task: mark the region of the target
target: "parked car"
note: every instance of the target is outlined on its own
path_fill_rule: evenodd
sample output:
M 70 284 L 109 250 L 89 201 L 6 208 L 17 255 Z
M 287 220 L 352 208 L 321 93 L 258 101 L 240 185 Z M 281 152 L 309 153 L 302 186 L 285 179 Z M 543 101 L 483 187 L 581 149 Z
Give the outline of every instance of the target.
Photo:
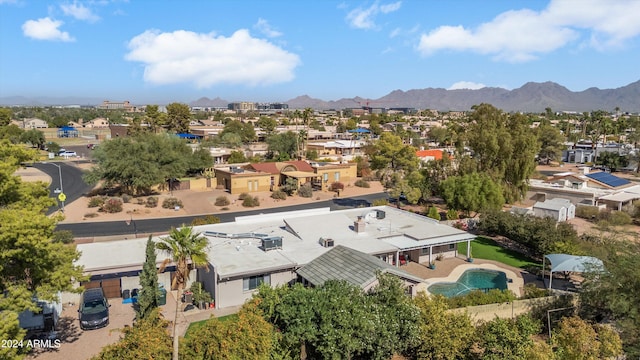
M 78 310 L 80 326 L 82 330 L 95 329 L 107 326 L 109 323 L 109 305 L 102 288 L 92 288 L 84 291 L 82 295 L 80 305 Z
M 77 155 L 78 154 L 74 151 L 66 151 L 66 150 L 59 153 L 58 156 L 67 158 L 70 157 L 76 157 Z

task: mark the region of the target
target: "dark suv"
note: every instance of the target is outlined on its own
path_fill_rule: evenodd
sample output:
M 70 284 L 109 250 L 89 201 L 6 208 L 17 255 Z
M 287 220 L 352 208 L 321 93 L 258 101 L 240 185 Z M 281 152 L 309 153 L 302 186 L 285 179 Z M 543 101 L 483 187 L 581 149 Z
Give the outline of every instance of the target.
M 101 288 L 86 289 L 82 295 L 79 310 L 78 308 L 80 326 L 82 330 L 92 329 L 96 329 L 107 326 L 109 323 L 109 308 L 110 306 Z

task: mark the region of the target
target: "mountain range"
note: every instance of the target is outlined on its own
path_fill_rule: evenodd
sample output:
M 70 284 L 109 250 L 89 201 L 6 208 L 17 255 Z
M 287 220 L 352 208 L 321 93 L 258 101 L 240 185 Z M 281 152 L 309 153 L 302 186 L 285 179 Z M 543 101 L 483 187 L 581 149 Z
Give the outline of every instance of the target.
M 554 82 L 548 82 L 540 83 L 530 82 L 517 89 L 511 90 L 494 87 L 487 87 L 475 90 L 466 89 L 448 90 L 441 88 L 429 88 L 404 91 L 400 90 L 395 90 L 378 99 L 365 99 L 360 97 L 346 98 L 334 101 L 328 101 L 312 98 L 306 95 L 296 97 L 285 102 L 292 109 L 301 109 L 309 107 L 315 109 L 333 109 L 356 108 L 364 106 L 376 108 L 402 108 L 433 109 L 443 111 L 461 111 L 470 110 L 472 106 L 482 103 L 488 103 L 507 112 L 544 112 L 546 108 L 550 108 L 554 111 L 570 111 L 581 112 L 597 110 L 612 111 L 617 108 L 626 112 L 640 112 L 640 80 L 626 86 L 614 89 L 605 89 L 591 88 L 578 92 L 574 92 Z M 226 102 L 219 98 L 213 100 L 202 98 L 191 103 L 192 106 L 226 106 Z
M 547 107 L 555 111 L 568 111 L 581 112 L 597 110 L 613 111 L 617 108 L 624 112 L 640 113 L 640 80 L 614 89 L 601 89 L 593 87 L 579 92 L 570 91 L 565 87 L 553 82 L 536 83 L 531 81 L 519 88 L 511 90 L 495 87 L 486 87 L 474 90 L 468 89 L 449 90 L 441 88 L 430 88 L 407 90 L 395 90 L 384 96 L 377 99 L 367 99 L 358 97 L 327 101 L 303 95 L 283 102 L 289 105 L 289 109 L 298 109 L 311 108 L 320 110 L 368 107 L 379 108 L 403 108 L 432 109 L 442 111 L 469 111 L 474 104 L 487 103 L 508 112 L 544 112 Z M 57 105 L 96 105 L 101 103 L 103 99 L 72 97 L 61 98 L 47 97 L 30 98 L 18 96 L 0 97 L 0 105 L 29 105 L 34 106 Z M 217 97 L 213 99 L 203 97 L 190 103 L 191 106 L 208 107 L 226 107 L 229 101 Z

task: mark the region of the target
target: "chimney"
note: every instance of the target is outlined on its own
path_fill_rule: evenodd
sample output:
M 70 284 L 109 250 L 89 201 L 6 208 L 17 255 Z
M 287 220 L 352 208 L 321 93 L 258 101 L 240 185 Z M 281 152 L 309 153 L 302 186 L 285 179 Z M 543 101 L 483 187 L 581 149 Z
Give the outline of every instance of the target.
M 356 220 L 354 223 L 354 229 L 356 233 L 360 233 L 365 231 L 365 228 L 366 224 L 362 216 L 358 216 L 357 222 Z
M 584 166 L 583 169 L 584 176 L 585 175 L 589 174 L 590 170 L 590 167 L 589 166 Z

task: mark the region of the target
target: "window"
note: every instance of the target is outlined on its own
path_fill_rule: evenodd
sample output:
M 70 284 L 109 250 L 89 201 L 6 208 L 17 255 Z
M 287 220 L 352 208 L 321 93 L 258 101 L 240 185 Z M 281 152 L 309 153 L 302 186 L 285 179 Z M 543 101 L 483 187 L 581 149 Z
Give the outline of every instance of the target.
M 420 251 L 420 255 L 428 255 L 429 253 L 429 249 L 431 248 L 426 247 L 428 248 L 421 248 Z
M 327 182 L 328 180 L 328 173 L 324 173 L 323 176 L 324 181 Z
M 243 278 L 243 291 L 248 291 L 253 290 L 257 288 L 263 283 L 270 285 L 270 274 L 262 274 L 264 275 L 260 275 Z
M 455 250 L 455 244 L 449 244 L 449 249 L 450 251 Z
M 340 172 L 335 172 L 334 175 L 334 181 L 336 181 L 336 182 L 340 180 Z
M 259 189 L 258 184 L 258 180 L 254 180 L 254 191 L 258 191 Z
M 247 187 L 248 185 L 248 191 L 251 192 L 252 190 L 252 182 L 253 181 L 249 180 L 248 181 Z

